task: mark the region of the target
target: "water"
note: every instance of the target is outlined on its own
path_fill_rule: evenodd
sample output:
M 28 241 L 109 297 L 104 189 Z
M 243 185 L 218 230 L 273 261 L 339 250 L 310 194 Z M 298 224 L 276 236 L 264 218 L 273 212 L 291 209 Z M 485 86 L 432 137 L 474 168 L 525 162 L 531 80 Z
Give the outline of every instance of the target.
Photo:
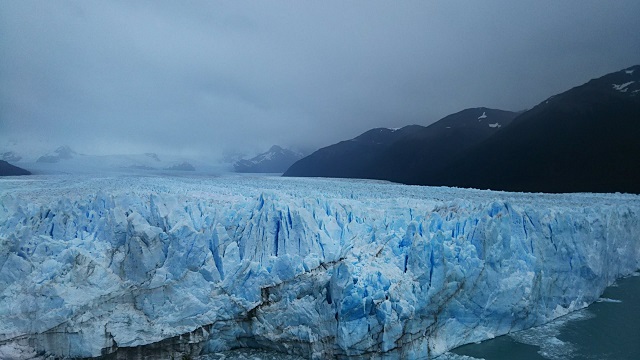
M 285 354 L 273 351 L 256 349 L 238 349 L 234 350 L 214 353 L 201 356 L 194 358 L 194 360 L 306 360 L 303 358 L 298 356 Z
M 546 325 L 490 340 L 477 344 L 466 345 L 453 350 L 452 353 L 486 360 L 519 359 L 525 360 L 562 359 L 635 360 L 640 359 L 640 276 L 619 279 L 616 284 L 606 289 L 599 302 L 594 303 L 586 309 L 575 312 Z
M 543 326 L 500 337 L 477 344 L 470 344 L 458 348 L 440 358 L 450 360 L 472 360 L 476 359 L 495 360 L 584 360 L 640 360 L 640 275 L 618 280 L 616 284 L 606 289 L 599 302 L 593 304 L 587 308 L 567 315 Z M 300 360 L 300 357 L 262 350 L 242 349 L 199 357 L 198 360 Z

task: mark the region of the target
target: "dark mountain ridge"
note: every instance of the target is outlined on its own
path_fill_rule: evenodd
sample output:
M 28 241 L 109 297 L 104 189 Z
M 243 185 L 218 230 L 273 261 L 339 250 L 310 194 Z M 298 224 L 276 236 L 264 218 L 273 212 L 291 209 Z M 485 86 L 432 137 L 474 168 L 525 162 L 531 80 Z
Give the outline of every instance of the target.
M 341 142 L 321 149 L 294 164 L 285 172 L 284 176 L 308 176 L 381 179 L 402 182 L 410 180 L 424 168 L 423 163 L 430 163 L 430 169 L 435 169 L 444 165 L 446 161 L 459 152 L 494 134 L 503 126 L 507 126 L 517 114 L 512 112 L 486 108 L 474 108 L 464 110 L 446 117 L 428 126 L 411 125 L 398 129 L 379 128 L 370 130 L 353 139 Z
M 31 172 L 28 171 L 19 167 L 13 165 L 3 160 L 0 160 L 0 176 L 14 176 L 27 175 L 31 175 Z
M 442 172 L 425 181 L 415 181 L 416 184 L 453 186 L 512 191 L 543 192 L 625 192 L 640 193 L 640 66 L 636 66 L 590 81 L 561 94 L 552 97 L 516 118 L 511 125 L 452 161 Z
M 374 170 L 377 160 L 386 148 L 394 142 L 406 136 L 422 126 L 412 125 L 399 129 L 380 128 L 372 129 L 350 140 L 345 141 L 323 148 L 296 162 L 285 172 L 283 176 L 305 176 L 328 177 L 357 178 L 376 178 Z
M 326 147 L 297 162 L 285 172 L 284 176 L 308 176 L 382 179 L 409 184 L 465 187 L 511 191 L 542 192 L 625 192 L 640 193 L 640 64 L 596 79 L 545 100 L 528 111 L 517 113 L 483 108 L 469 109 L 450 115 L 427 127 L 415 126 L 393 131 L 386 129 L 373 129 L 354 139 Z
M 424 182 L 437 173 L 452 160 L 473 146 L 487 139 L 496 134 L 504 127 L 508 126 L 518 114 L 514 112 L 485 108 L 472 108 L 447 116 L 425 128 L 410 134 L 403 139 L 392 144 L 379 160 L 377 167 L 377 178 L 403 183 Z

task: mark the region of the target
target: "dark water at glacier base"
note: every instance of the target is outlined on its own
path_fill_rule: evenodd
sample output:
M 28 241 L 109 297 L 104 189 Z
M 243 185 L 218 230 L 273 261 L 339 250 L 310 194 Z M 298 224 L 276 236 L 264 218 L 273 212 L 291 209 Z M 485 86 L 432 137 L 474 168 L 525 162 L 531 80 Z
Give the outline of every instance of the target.
M 615 285 L 606 289 L 599 301 L 582 310 L 570 314 L 543 326 L 500 337 L 477 344 L 470 344 L 451 351 L 456 354 L 489 360 L 516 359 L 527 360 L 561 359 L 610 360 L 640 360 L 640 276 L 633 276 L 617 280 Z

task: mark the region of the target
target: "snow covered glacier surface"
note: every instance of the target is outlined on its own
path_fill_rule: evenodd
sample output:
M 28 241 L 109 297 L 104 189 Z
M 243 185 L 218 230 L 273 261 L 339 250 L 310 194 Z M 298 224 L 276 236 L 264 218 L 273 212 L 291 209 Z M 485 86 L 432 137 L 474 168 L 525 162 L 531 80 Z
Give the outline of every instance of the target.
M 251 177 L 196 178 L 43 176 L 0 180 L 0 355 L 26 358 L 43 353 L 63 357 L 92 357 L 141 346 L 159 351 L 202 353 L 238 347 L 265 347 L 313 358 L 343 357 L 424 359 L 434 357 L 454 347 L 541 324 L 595 301 L 609 283 L 640 268 L 640 196 L 613 194 L 534 195 L 444 188 L 416 187 L 369 181 Z

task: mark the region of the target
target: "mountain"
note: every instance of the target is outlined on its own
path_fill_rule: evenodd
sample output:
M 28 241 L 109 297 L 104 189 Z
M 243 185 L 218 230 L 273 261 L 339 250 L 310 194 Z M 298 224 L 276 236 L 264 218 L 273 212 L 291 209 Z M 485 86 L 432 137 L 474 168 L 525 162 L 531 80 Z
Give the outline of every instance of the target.
M 6 151 L 0 155 L 0 160 L 2 160 L 8 162 L 17 162 L 21 160 L 22 160 L 22 156 L 13 151 Z
M 68 146 L 61 146 L 53 152 L 42 156 L 37 159 L 37 162 L 44 163 L 56 163 L 62 160 L 68 160 L 73 158 L 78 154 L 74 151 Z
M 326 147 L 295 163 L 285 172 L 284 176 L 305 176 L 383 179 L 400 182 L 413 182 L 417 179 L 423 179 L 446 164 L 451 159 L 461 152 L 491 136 L 510 123 L 518 113 L 486 108 L 474 108 L 464 110 L 446 117 L 428 126 L 411 125 L 398 129 L 379 128 L 370 130 L 353 139 Z
M 390 144 L 421 127 L 413 125 L 398 129 L 377 128 L 368 131 L 353 139 L 345 141 L 323 148 L 296 162 L 285 172 L 283 176 L 302 176 L 325 177 L 354 178 L 368 178 L 373 176 L 368 173 L 374 166 L 377 159 Z
M 0 160 L 0 176 L 12 176 L 27 175 L 31 175 L 31 172 L 28 171 L 19 167 L 13 165 L 3 160 Z
M 280 146 L 274 145 L 266 152 L 258 155 L 248 160 L 239 160 L 233 164 L 235 172 L 244 173 L 281 173 L 288 169 L 293 163 L 302 158 L 301 154 L 290 150 L 281 148 Z
M 378 160 L 376 166 L 376 178 L 405 183 L 421 182 L 437 173 L 453 159 L 473 146 L 480 143 L 497 133 L 504 127 L 508 126 L 519 113 L 508 111 L 485 108 L 471 108 L 448 116 L 419 131 L 411 133 L 406 137 L 391 144 Z
M 511 191 L 542 192 L 623 192 L 640 193 L 640 90 L 640 64 L 590 81 L 585 84 L 550 98 L 533 108 L 520 114 L 483 108 L 466 110 L 449 116 L 425 128 L 417 126 L 398 130 L 374 129 L 354 139 L 321 149 L 291 166 L 284 175 L 383 179 L 407 184 L 466 187 Z
M 640 64 L 590 81 L 563 93 L 552 97 L 516 118 L 513 123 L 491 138 L 460 155 L 441 172 L 427 179 L 411 182 L 427 185 L 441 185 L 512 191 L 545 192 L 623 192 L 640 193 Z

